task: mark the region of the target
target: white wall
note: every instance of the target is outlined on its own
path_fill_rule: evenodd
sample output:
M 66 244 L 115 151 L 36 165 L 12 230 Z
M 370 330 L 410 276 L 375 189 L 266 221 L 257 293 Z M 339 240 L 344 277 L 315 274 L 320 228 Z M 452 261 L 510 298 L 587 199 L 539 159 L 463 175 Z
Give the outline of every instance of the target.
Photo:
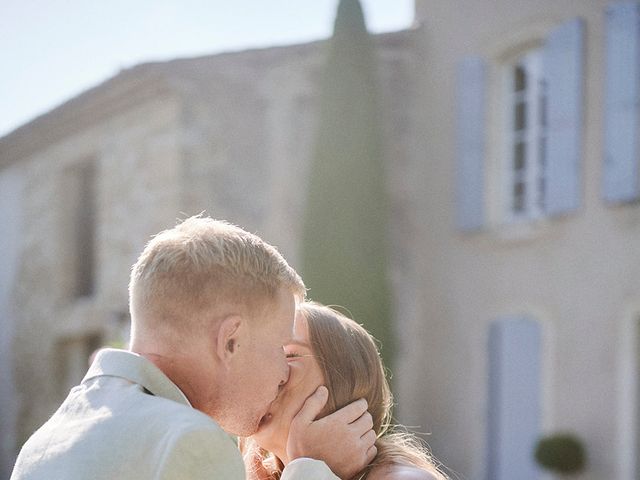
M 541 409 L 543 433 L 569 429 L 586 442 L 590 467 L 580 478 L 585 480 L 633 478 L 616 476 L 620 459 L 613 447 L 619 435 L 616 408 L 623 381 L 616 384 L 622 313 L 638 298 L 640 211 L 639 205 L 609 206 L 602 199 L 605 50 L 605 9 L 609 2 L 499 0 L 468 2 L 461 0 L 416 0 L 424 53 L 422 79 L 422 127 L 424 132 L 424 186 L 421 201 L 425 208 L 420 232 L 424 253 L 419 265 L 423 322 L 407 334 L 409 361 L 422 367 L 419 378 L 407 378 L 403 398 L 419 398 L 405 416 L 431 434 L 427 439 L 438 457 L 465 478 L 486 480 L 488 387 L 488 333 L 491 320 L 507 315 L 532 316 L 543 325 L 541 379 Z M 455 230 L 455 74 L 457 63 L 467 55 L 479 55 L 488 63 L 487 98 L 486 206 L 490 217 L 503 206 L 492 183 L 499 185 L 504 101 L 500 89 L 501 59 L 546 37 L 552 28 L 577 17 L 585 22 L 584 119 L 580 187 L 581 208 L 569 216 L 525 225 L 521 228 L 492 221 L 478 234 L 465 234 Z

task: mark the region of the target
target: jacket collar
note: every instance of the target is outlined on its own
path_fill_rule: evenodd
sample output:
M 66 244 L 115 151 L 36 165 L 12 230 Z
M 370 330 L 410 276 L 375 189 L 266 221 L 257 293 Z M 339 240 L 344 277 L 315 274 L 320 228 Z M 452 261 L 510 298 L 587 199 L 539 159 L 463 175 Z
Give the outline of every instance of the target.
M 140 385 L 154 395 L 168 399 L 191 407 L 190 402 L 183 393 L 157 366 L 147 359 L 133 352 L 109 348 L 103 349 L 99 352 L 84 378 L 82 383 L 99 376 L 113 376 L 123 378 Z

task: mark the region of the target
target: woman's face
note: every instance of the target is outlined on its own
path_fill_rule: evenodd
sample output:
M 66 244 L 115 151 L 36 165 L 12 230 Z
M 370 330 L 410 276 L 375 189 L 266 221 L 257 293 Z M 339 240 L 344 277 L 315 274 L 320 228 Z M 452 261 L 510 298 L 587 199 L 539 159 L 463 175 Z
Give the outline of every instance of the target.
M 252 436 L 259 446 L 274 453 L 286 463 L 286 447 L 291 423 L 294 416 L 299 412 L 305 401 L 319 386 L 324 384 L 324 378 L 318 362 L 310 346 L 308 323 L 305 317 L 297 312 L 294 324 L 294 334 L 291 343 L 285 346 L 285 351 L 290 370 L 288 380 L 271 406 L 270 410 L 261 421 L 258 431 Z

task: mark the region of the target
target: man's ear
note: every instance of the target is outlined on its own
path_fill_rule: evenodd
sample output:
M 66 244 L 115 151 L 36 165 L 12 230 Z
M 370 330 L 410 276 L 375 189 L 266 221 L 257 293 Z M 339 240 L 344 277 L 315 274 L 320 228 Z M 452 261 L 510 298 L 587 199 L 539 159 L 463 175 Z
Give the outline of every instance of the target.
M 222 319 L 218 329 L 216 343 L 216 355 L 219 361 L 224 365 L 228 365 L 232 358 L 238 350 L 240 344 L 240 340 L 244 319 L 239 315 L 230 315 Z

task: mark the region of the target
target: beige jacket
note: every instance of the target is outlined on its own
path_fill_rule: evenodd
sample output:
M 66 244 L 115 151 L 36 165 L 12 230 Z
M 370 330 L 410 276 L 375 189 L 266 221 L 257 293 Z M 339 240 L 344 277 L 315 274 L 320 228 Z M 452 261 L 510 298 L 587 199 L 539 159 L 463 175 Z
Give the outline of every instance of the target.
M 100 352 L 81 384 L 73 388 L 58 410 L 22 447 L 10 480 L 70 480 L 74 479 L 111 480 L 170 480 L 211 479 L 240 480 L 245 478 L 243 462 L 234 442 L 211 418 L 193 408 L 182 392 L 153 363 L 138 355 L 121 350 L 109 349 Z M 282 480 L 338 480 L 323 462 L 309 459 L 299 459 L 287 465 Z

